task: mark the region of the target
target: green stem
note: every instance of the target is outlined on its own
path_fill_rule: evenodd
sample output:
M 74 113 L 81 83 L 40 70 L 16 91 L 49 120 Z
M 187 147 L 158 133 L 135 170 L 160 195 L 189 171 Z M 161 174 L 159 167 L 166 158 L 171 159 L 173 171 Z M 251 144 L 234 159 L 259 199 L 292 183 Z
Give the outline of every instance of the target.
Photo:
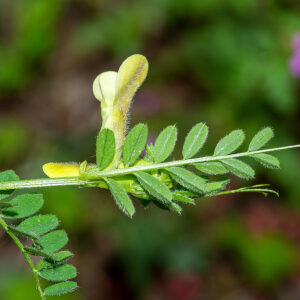
M 42 300 L 45 300 L 45 297 L 41 287 L 40 281 L 38 276 L 38 272 L 28 254 L 24 248 L 23 244 L 20 241 L 17 236 L 15 236 L 13 232 L 10 231 L 5 221 L 0 217 L 0 225 L 12 239 L 17 246 L 20 250 L 25 258 L 33 274 L 39 294 Z
M 0 190 L 8 190 L 14 189 L 33 188 L 46 187 L 57 186 L 63 186 L 80 185 L 84 185 L 88 183 L 89 182 L 81 180 L 77 177 L 70 177 L 68 178 L 59 178 L 55 179 L 51 178 L 36 179 L 32 180 L 22 180 L 18 181 L 2 182 L 0 184 Z
M 120 176 L 130 174 L 141 171 L 151 171 L 159 169 L 165 169 L 170 167 L 179 166 L 189 165 L 204 162 L 215 161 L 241 157 L 249 156 L 261 153 L 280 151 L 295 148 L 299 148 L 300 144 L 296 145 L 274 148 L 255 151 L 251 151 L 221 156 L 209 156 L 184 160 L 173 161 L 169 162 L 139 166 L 104 171 L 94 170 L 96 171 L 91 170 L 90 172 L 86 173 L 83 180 L 78 177 L 60 178 L 50 178 L 31 180 L 24 180 L 12 182 L 0 182 L 0 190 L 20 189 L 27 188 L 58 186 L 81 185 L 85 185 L 93 181 L 108 177 Z
M 295 148 L 299 148 L 300 144 L 296 145 L 282 147 L 269 149 L 265 149 L 256 151 L 239 153 L 221 156 L 209 156 L 198 158 L 168 162 L 156 164 L 120 169 L 116 169 L 108 171 L 92 171 L 86 175 L 88 180 L 97 179 L 105 177 L 110 177 L 130 174 L 141 171 L 150 171 L 160 169 L 165 169 L 170 167 L 188 165 L 204 162 L 223 160 L 233 158 L 249 156 L 256 154 L 270 152 L 278 151 Z M 1 184 L 0 187 L 1 190 Z

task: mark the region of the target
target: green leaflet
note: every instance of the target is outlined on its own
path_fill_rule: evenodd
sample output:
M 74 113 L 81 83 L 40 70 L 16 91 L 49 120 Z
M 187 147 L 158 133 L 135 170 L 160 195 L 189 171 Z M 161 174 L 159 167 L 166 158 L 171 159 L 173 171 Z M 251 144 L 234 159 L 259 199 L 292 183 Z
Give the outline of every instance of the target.
M 66 233 L 62 230 L 53 231 L 43 236 L 40 236 L 56 228 L 59 222 L 56 216 L 52 215 L 40 215 L 28 217 L 34 214 L 41 208 L 44 202 L 42 194 L 24 194 L 17 196 L 8 202 L 0 202 L 1 211 L 3 219 L 1 224 L 4 230 L 12 237 L 14 241 L 18 241 L 17 236 L 27 237 L 33 241 L 32 246 L 27 247 L 16 242 L 17 245 L 22 252 L 30 255 L 44 258 L 39 264 L 42 271 L 38 275 L 50 280 L 64 281 L 76 276 L 76 269 L 72 266 L 58 268 L 63 262 L 71 257 L 72 253 L 68 251 L 62 251 L 58 253 L 53 253 L 65 246 L 68 240 Z M 59 286 L 52 286 L 48 288 L 49 294 L 55 294 L 66 293 L 73 290 L 78 284 L 72 283 L 64 287 L 65 281 Z M 0 173 L 0 179 L 7 181 L 12 181 L 17 180 L 17 176 L 12 170 Z M 29 217 L 21 222 L 18 226 L 5 224 L 4 219 L 16 219 Z M 30 257 L 25 255 L 33 272 L 36 272 Z M 37 283 L 37 287 L 40 287 L 39 278 L 35 276 Z M 38 288 L 40 296 L 43 297 L 41 288 Z M 8 192 L 2 199 L 9 195 Z
M 68 242 L 68 238 L 66 232 L 63 230 L 56 230 L 54 231 L 49 233 L 45 235 L 39 240 L 38 244 L 44 252 L 45 251 L 49 253 L 52 253 L 57 251 L 64 247 L 67 243 Z
M 189 204 L 195 205 L 195 203 L 194 199 L 192 199 L 188 197 L 187 196 L 175 191 L 174 193 L 173 191 L 173 200 L 176 201 Z
M 173 202 L 164 203 L 160 201 L 154 200 L 153 199 L 153 204 L 157 206 L 157 207 L 161 209 L 170 211 L 170 210 L 174 211 L 179 214 L 181 214 L 182 210 L 182 208 L 176 203 L 172 201 Z
M 242 130 L 238 129 L 233 131 L 221 139 L 218 143 L 215 149 L 214 154 L 216 156 L 220 156 L 229 154 L 238 149 L 243 142 L 245 138 L 245 134 Z
M 105 128 L 100 131 L 100 132 L 97 138 L 96 147 L 96 158 L 97 166 L 98 166 L 100 170 L 102 170 L 108 167 L 112 161 L 114 157 L 115 153 L 115 141 L 114 132 L 109 129 Z
M 217 161 L 212 161 L 210 162 L 206 162 L 195 164 L 196 169 L 205 174 L 212 175 L 220 175 L 228 173 L 228 171 L 222 163 Z
M 8 225 L 8 229 L 15 234 L 21 236 L 31 238 L 33 240 L 38 240 L 39 238 L 39 236 L 34 233 L 20 229 L 18 229 L 18 228 L 14 226 Z
M 57 296 L 69 293 L 73 291 L 78 287 L 76 282 L 70 281 L 65 281 L 67 282 L 63 282 L 52 285 L 48 287 L 44 290 L 44 294 L 47 296 Z
M 61 264 L 71 258 L 73 255 L 71 252 L 66 250 L 67 251 L 63 251 L 53 254 L 51 259 L 50 260 L 46 258 L 42 260 L 40 260 L 36 266 L 37 271 L 38 270 L 42 270 L 42 269 L 51 267 L 55 265 Z
M 253 155 L 251 156 L 254 158 L 264 166 L 269 168 L 278 169 L 280 168 L 280 163 L 277 157 L 274 156 L 269 154 L 262 153 Z
M 139 172 L 134 174 L 137 178 L 142 187 L 151 195 L 158 200 L 164 203 L 167 203 L 172 201 L 172 194 L 166 185 L 160 181 L 155 177 L 145 172 Z
M 177 128 L 173 125 L 171 125 L 167 127 L 161 132 L 156 140 L 153 151 L 153 155 L 155 160 L 155 162 L 159 163 L 165 161 L 170 155 L 173 152 L 177 138 Z
M 73 257 L 73 253 L 69 252 L 71 251 L 65 250 L 54 254 L 55 261 L 60 263 L 63 262 L 64 262 L 72 257 Z
M 226 177 L 221 177 L 223 178 L 218 178 L 217 180 L 210 182 L 206 183 L 205 188 L 205 193 L 206 195 L 211 194 L 213 194 L 217 192 L 225 189 L 227 185 L 230 181 L 230 179 Z
M 73 265 L 67 264 L 61 264 L 59 265 L 43 269 L 39 271 L 39 276 L 40 276 L 45 279 L 51 281 L 63 281 L 71 279 L 76 277 L 77 273 L 76 269 Z
M 231 159 L 226 159 L 222 161 L 222 162 L 229 171 L 233 174 L 241 178 L 247 179 L 251 179 L 254 178 L 255 174 L 255 171 L 247 164 L 239 160 L 234 158 L 229 158 Z
M 137 159 L 140 155 L 143 150 L 144 150 L 147 140 L 148 129 L 146 125 L 144 124 L 138 124 L 130 131 L 126 138 L 124 143 L 123 154 L 123 158 L 124 164 L 129 166 L 133 164 Z
M 29 254 L 35 256 L 44 257 L 48 259 L 53 260 L 53 258 L 52 254 L 42 250 L 32 247 L 24 247 L 25 251 Z
M 55 262 L 60 263 L 64 262 L 72 257 L 73 257 L 73 253 L 69 252 L 71 251 L 66 250 L 58 252 L 53 255 L 54 256 Z
M 203 123 L 198 123 L 192 128 L 186 137 L 185 140 L 183 147 L 182 154 L 184 159 L 188 159 L 196 155 L 203 146 L 205 144 L 208 134 L 208 127 Z
M 13 219 L 24 218 L 29 216 L 37 212 L 42 207 L 44 202 L 43 197 L 43 195 L 39 194 L 22 194 L 24 195 L 19 195 L 14 198 L 9 202 L 14 205 L 13 207 L 5 208 L 2 210 L 2 214 L 4 218 L 9 219 Z
M 170 203 L 165 204 L 168 208 L 178 213 L 179 214 L 181 214 L 182 210 L 182 209 L 177 203 L 173 202 L 168 202 Z
M 254 151 L 258 150 L 263 147 L 263 146 L 269 142 L 269 140 L 273 138 L 274 134 L 273 130 L 269 127 L 266 127 L 261 130 L 254 136 L 249 145 L 248 151 Z
M 205 180 L 202 178 L 187 170 L 183 168 L 177 167 L 172 167 L 167 170 L 172 178 L 181 185 L 186 188 L 197 193 L 203 193 L 205 190 Z
M 17 229 L 33 233 L 37 235 L 42 235 L 54 229 L 58 226 L 59 223 L 57 217 L 54 215 L 37 215 L 24 220 L 16 227 Z
M 112 179 L 106 179 L 106 181 L 115 201 L 118 206 L 124 213 L 130 217 L 132 217 L 135 212 L 135 209 L 133 204 L 125 189 L 121 184 L 116 181 Z
M 7 171 L 0 172 L 0 182 L 14 181 L 18 181 L 19 180 L 19 176 L 12 170 L 5 170 Z M 4 199 L 10 195 L 13 191 L 14 190 L 3 190 L 5 191 L 0 191 L 0 200 Z
M 5 202 L 1 201 L 0 204 L 0 209 L 6 208 L 9 207 L 13 207 L 14 205 L 9 202 Z

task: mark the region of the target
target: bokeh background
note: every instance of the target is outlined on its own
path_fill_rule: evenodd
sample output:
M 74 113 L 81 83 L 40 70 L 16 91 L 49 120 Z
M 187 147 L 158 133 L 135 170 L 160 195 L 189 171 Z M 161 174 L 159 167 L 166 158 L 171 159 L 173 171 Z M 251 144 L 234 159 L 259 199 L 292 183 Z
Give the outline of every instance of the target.
M 0 0 L 0 170 L 14 168 L 22 178 L 38 178 L 43 176 L 41 164 L 51 161 L 95 161 L 95 139 L 101 124 L 99 103 L 93 98 L 91 86 L 94 78 L 102 71 L 116 69 L 127 56 L 136 53 L 145 54 L 151 63 L 148 78 L 136 96 L 131 115 L 131 125 L 141 122 L 149 124 L 152 140 L 167 124 L 177 124 L 179 131 L 178 145 L 182 144 L 185 134 L 196 122 L 204 121 L 210 126 L 210 138 L 203 154 L 209 153 L 220 138 L 233 129 L 240 128 L 245 130 L 249 141 L 256 131 L 267 125 L 274 128 L 277 136 L 271 144 L 276 147 L 300 142 L 300 85 L 300 43 L 297 35 L 300 31 L 300 2 L 296 0 L 136 0 L 129 1 L 92 0 Z M 186 206 L 182 217 L 151 206 L 146 210 L 136 201 L 137 212 L 132 221 L 118 211 L 108 191 L 60 187 L 43 189 L 46 201 L 43 211 L 57 214 L 70 237 L 69 249 L 76 253 L 73 262 L 79 270 L 78 281 L 81 288 L 75 293 L 60 299 L 108 299 L 175 300 L 216 299 L 229 300 L 274 299 L 295 300 L 300 298 L 300 152 L 295 150 L 278 153 L 282 166 L 281 170 L 264 170 L 256 164 L 257 176 L 253 183 L 269 183 L 280 192 L 280 197 L 246 194 L 197 200 L 197 207 Z M 33 280 L 24 259 L 7 236 L 0 232 L 0 298 L 4 300 L 38 299 Z M 230 187 L 234 188 L 248 183 L 233 179 Z M 180 153 L 180 146 L 174 156 Z

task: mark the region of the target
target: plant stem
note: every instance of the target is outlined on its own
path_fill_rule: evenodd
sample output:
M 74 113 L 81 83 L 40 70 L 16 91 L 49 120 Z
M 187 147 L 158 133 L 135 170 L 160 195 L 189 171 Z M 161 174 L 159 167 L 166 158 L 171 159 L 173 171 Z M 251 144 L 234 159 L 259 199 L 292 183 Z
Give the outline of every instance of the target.
M 41 287 L 40 281 L 38 276 L 38 272 L 28 254 L 25 250 L 23 245 L 18 238 L 14 233 L 10 231 L 5 221 L 0 217 L 0 225 L 12 239 L 17 246 L 20 250 L 25 258 L 33 274 L 39 294 L 42 300 L 45 300 L 45 297 Z
M 204 162 L 214 161 L 240 157 L 249 156 L 261 153 L 279 151 L 294 148 L 300 147 L 300 144 L 296 145 L 282 147 L 269 149 L 265 149 L 256 151 L 239 153 L 221 156 L 209 156 L 198 158 L 183 160 L 174 161 L 156 164 L 120 169 L 116 169 L 108 171 L 91 171 L 87 176 L 88 181 L 92 179 L 97 179 L 105 177 L 110 177 L 130 174 L 141 171 L 149 171 L 159 169 L 164 169 L 170 167 L 188 165 Z M 1 190 L 1 184 L 0 187 Z
M 49 178 L 30 180 L 26 180 L 6 182 L 0 182 L 0 190 L 20 189 L 27 188 L 58 186 L 83 185 L 90 183 L 93 181 L 102 179 L 106 177 L 110 177 L 119 176 L 130 174 L 141 171 L 150 171 L 160 169 L 165 169 L 170 167 L 179 166 L 190 165 L 203 162 L 215 161 L 241 157 L 249 156 L 261 153 L 272 152 L 295 148 L 299 148 L 300 144 L 296 145 L 281 147 L 261 150 L 249 152 L 250 151 L 245 152 L 221 156 L 209 156 L 184 160 L 180 160 L 162 163 L 131 167 L 127 168 L 123 168 L 105 171 L 93 170 L 85 174 L 84 180 L 80 179 L 80 177 L 53 178 Z
M 230 190 L 223 191 L 210 195 L 213 196 L 217 196 L 230 194 L 246 192 L 249 193 L 247 192 L 263 193 L 267 194 L 268 193 L 272 193 L 278 196 L 280 195 L 275 191 L 270 189 L 264 188 L 266 189 L 260 188 L 255 188 L 251 186 L 249 187 L 247 187 Z
M 32 188 L 46 187 L 55 186 L 63 186 L 78 185 L 82 185 L 87 184 L 87 181 L 80 180 L 78 177 L 71 177 L 67 178 L 46 178 L 30 180 L 22 180 L 18 181 L 2 182 L 0 184 L 0 190 L 8 190 L 15 189 Z

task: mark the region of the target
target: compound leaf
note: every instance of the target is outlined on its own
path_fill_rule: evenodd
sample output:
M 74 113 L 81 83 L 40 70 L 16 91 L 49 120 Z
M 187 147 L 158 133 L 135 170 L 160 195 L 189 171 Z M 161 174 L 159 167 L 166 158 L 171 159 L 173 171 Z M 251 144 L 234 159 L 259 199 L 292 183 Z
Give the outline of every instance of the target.
M 280 163 L 277 157 L 276 157 L 272 155 L 263 153 L 259 153 L 251 156 L 253 157 L 264 166 L 269 168 L 278 169 L 280 168 Z
M 5 208 L 2 210 L 2 214 L 4 218 L 11 219 L 25 218 L 37 212 L 42 206 L 44 202 L 42 194 L 22 194 L 24 195 L 19 195 L 14 198 L 9 202 L 14 205 L 13 207 Z
M 112 161 L 114 157 L 115 153 L 115 139 L 113 131 L 107 128 L 103 128 L 100 132 L 97 138 L 96 145 L 96 161 L 98 166 L 100 170 L 102 170 L 108 167 Z
M 231 159 L 226 159 L 222 161 L 222 162 L 229 171 L 233 174 L 241 178 L 246 179 L 250 179 L 254 178 L 255 174 L 255 171 L 247 164 L 239 160 L 234 158 L 229 158 Z
M 268 143 L 270 139 L 272 139 L 274 135 L 272 128 L 268 127 L 261 129 L 255 136 L 254 136 L 249 145 L 248 151 L 254 151 L 258 150 Z
M 168 171 L 171 177 L 178 183 L 184 187 L 192 191 L 199 193 L 203 193 L 205 190 L 205 180 L 202 178 L 187 170 L 183 168 L 177 167 L 172 167 L 168 169 Z
M 170 155 L 173 152 L 177 138 L 177 128 L 173 125 L 169 125 L 171 126 L 166 127 L 159 135 L 156 140 L 153 151 L 153 155 L 156 162 L 159 163 L 165 161 Z
M 47 296 L 57 296 L 69 293 L 74 291 L 78 287 L 76 282 L 70 281 L 66 281 L 64 282 L 58 283 L 45 288 L 44 293 Z
M 125 189 L 121 184 L 116 181 L 112 179 L 106 179 L 106 181 L 115 201 L 118 206 L 124 213 L 130 217 L 132 217 L 135 212 L 135 209 L 133 204 Z
M 233 131 L 221 139 L 218 143 L 215 149 L 214 154 L 216 156 L 226 155 L 231 153 L 240 147 L 240 146 L 243 142 L 245 138 L 245 134 L 242 130 L 238 129 Z
M 139 172 L 135 174 L 137 178 L 142 187 L 151 195 L 158 200 L 164 203 L 168 203 L 172 201 L 172 194 L 169 189 L 164 183 L 160 181 L 155 177 L 145 172 Z
M 198 123 L 192 128 L 186 137 L 185 140 L 183 147 L 182 153 L 184 159 L 188 159 L 196 155 L 203 146 L 206 141 L 208 134 L 208 126 L 203 123 Z
M 126 138 L 124 143 L 123 154 L 123 158 L 125 165 L 131 166 L 137 159 L 141 153 L 144 149 L 147 141 L 148 127 L 144 124 L 138 124 L 130 131 Z

